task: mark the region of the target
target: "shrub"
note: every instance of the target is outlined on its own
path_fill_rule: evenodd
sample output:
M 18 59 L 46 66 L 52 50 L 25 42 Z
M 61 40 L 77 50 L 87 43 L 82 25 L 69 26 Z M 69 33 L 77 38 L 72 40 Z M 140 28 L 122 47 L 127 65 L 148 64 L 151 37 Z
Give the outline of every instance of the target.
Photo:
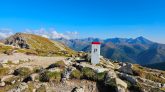
M 105 77 L 106 72 L 101 72 L 103 73 L 97 73 L 96 76 L 98 81 L 103 81 Z
M 8 50 L 4 51 L 4 54 L 11 55 L 13 54 L 13 50 Z
M 55 63 L 50 65 L 47 69 L 48 69 L 56 67 L 65 68 L 65 64 L 64 61 L 58 61 Z
M 43 71 L 45 69 L 41 67 L 36 67 L 34 68 L 33 69 L 34 74 L 35 73 L 39 73 Z
M 83 78 L 91 80 L 96 80 L 96 74 L 94 70 L 90 68 L 86 67 L 85 66 L 82 70 L 83 76 Z
M 8 74 L 9 70 L 9 68 L 0 68 L 0 76 L 4 76 L 4 75 Z
M 22 67 L 20 68 L 19 68 L 14 71 L 14 75 L 18 76 L 16 75 L 25 76 L 26 76 L 30 74 L 31 73 L 33 72 L 28 68 L 26 67 Z
M 39 75 L 39 80 L 42 82 L 49 82 L 50 79 L 46 72 L 42 73 Z
M 73 70 L 71 73 L 71 78 L 80 79 L 81 75 L 81 72 L 80 71 L 76 69 L 77 70 Z
M 45 82 L 54 81 L 59 82 L 61 79 L 61 72 L 53 72 L 45 71 L 45 72 L 40 74 L 39 79 L 41 82 Z
M 50 80 L 56 80 L 54 81 L 59 82 L 61 79 L 61 73 L 59 72 L 48 72 L 48 77 L 49 75 Z

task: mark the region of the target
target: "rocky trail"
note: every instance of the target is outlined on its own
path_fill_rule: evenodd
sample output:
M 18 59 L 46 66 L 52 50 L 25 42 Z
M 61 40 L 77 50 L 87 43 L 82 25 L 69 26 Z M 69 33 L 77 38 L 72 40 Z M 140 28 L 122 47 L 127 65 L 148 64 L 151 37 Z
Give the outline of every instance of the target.
M 45 68 L 49 65 L 56 62 L 57 61 L 63 60 L 67 57 L 61 57 L 63 56 L 59 57 L 61 56 L 53 57 L 46 57 L 40 56 L 28 55 L 20 53 L 15 53 L 12 55 L 0 54 L 0 62 L 3 62 L 12 61 L 12 62 L 17 64 L 19 61 L 32 61 L 30 62 L 25 62 L 18 65 L 17 67 L 28 66 L 40 66 Z

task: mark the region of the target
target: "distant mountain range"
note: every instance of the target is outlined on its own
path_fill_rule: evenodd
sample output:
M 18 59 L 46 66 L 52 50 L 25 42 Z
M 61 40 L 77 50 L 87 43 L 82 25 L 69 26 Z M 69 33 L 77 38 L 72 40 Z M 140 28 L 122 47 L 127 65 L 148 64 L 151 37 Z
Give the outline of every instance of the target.
M 107 58 L 118 61 L 127 62 L 135 63 L 143 65 L 152 64 L 158 63 L 165 62 L 165 44 L 161 44 L 154 42 L 151 41 L 141 36 L 134 39 L 130 38 L 116 38 L 104 39 L 94 38 L 76 39 L 70 39 L 70 40 L 62 38 L 58 39 L 55 39 L 55 40 L 63 43 L 64 44 L 77 51 L 82 51 L 89 52 L 91 48 L 91 42 L 94 41 L 99 41 L 102 43 L 101 46 L 101 55 L 102 55 Z

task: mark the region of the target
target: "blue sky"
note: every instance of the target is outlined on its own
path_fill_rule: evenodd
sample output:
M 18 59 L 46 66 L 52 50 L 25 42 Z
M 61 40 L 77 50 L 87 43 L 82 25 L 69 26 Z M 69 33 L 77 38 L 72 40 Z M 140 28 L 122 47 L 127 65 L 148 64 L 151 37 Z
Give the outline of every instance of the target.
M 70 35 L 76 35 L 75 37 L 81 38 L 90 37 L 108 38 L 119 37 L 124 37 L 128 38 L 132 37 L 134 38 L 139 36 L 143 36 L 151 40 L 162 43 L 165 43 L 165 4 L 165 0 L 0 0 L 0 31 L 5 31 L 2 29 L 10 30 L 15 33 L 16 32 L 23 32 L 27 30 L 27 29 L 33 31 L 37 32 L 38 30 L 43 29 L 48 33 L 52 33 L 50 29 L 53 29 L 62 35 L 66 35 L 70 33 Z

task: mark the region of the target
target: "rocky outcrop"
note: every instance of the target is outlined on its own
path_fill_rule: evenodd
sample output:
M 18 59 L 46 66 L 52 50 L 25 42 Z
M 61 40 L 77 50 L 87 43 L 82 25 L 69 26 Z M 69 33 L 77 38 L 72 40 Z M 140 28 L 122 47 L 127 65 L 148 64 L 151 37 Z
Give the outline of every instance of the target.
M 117 76 L 114 70 L 110 70 L 110 72 L 109 70 L 106 76 L 106 79 L 110 78 L 113 79 L 111 78 L 116 78 Z
M 137 83 L 137 81 L 136 77 L 123 73 L 118 73 L 118 75 L 119 77 L 128 81 L 134 85 L 138 84 Z
M 116 90 L 118 92 L 126 92 L 127 88 L 127 83 L 126 83 L 120 79 L 119 78 L 115 78 L 116 84 L 117 85 Z
M 109 70 L 106 76 L 104 81 L 105 85 L 111 86 L 115 87 L 116 91 L 117 92 L 126 92 L 127 88 L 127 83 L 126 83 L 122 80 L 117 77 L 116 73 L 112 70 L 110 72 Z
M 85 63 L 86 62 L 81 62 L 80 64 L 76 63 L 75 66 L 80 69 L 81 69 L 85 67 L 91 68 L 92 69 L 97 73 L 106 72 L 104 71 L 109 71 L 109 69 L 98 66 L 93 65 Z
M 120 66 L 119 71 L 124 73 L 131 74 L 132 76 L 133 73 L 132 68 L 132 64 L 128 63 L 121 63 L 121 68 Z
M 10 45 L 16 46 L 16 47 L 29 49 L 29 44 L 28 46 L 27 41 L 22 37 L 24 36 L 20 36 L 23 34 L 20 33 L 15 34 L 14 36 L 12 36 L 5 40 L 5 44 Z
M 70 76 L 70 75 L 72 71 L 76 69 L 76 68 L 69 66 L 71 67 L 66 68 L 63 73 L 62 76 L 62 82 L 64 82 L 71 77 Z

